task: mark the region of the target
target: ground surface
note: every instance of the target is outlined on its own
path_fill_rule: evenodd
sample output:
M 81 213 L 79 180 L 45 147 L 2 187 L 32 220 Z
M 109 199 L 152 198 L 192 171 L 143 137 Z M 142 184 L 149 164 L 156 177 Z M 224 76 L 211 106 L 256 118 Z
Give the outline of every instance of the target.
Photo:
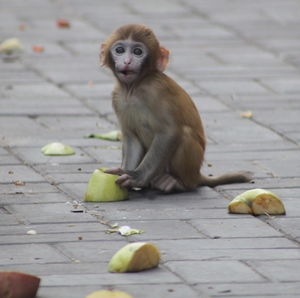
M 300 2 L 295 0 L 274 0 L 250 1 L 234 0 L 148 1 L 51 0 L 0 1 L 0 39 L 18 37 L 24 45 L 24 52 L 10 57 L 0 56 L 0 270 L 16 270 L 35 274 L 43 278 L 38 297 L 80 298 L 97 289 L 114 288 L 126 291 L 136 297 L 150 298 L 241 297 L 300 297 L 300 150 Z M 116 128 L 116 119 L 112 110 L 109 96 L 114 82 L 109 72 L 99 67 L 98 56 L 99 45 L 111 31 L 121 24 L 134 23 L 146 23 L 153 28 L 164 46 L 171 50 L 172 58 L 168 71 L 192 96 L 200 111 L 206 128 L 208 143 L 204 173 L 213 174 L 240 169 L 252 170 L 255 175 L 255 184 L 242 184 L 200 189 L 196 192 L 168 196 L 146 193 L 132 195 L 129 201 L 104 204 L 83 204 L 84 212 L 73 212 L 77 203 L 81 203 L 91 171 L 100 166 L 120 165 L 120 143 L 83 138 L 91 133 L 106 132 Z M 114 252 L 128 241 L 152 240 L 162 251 L 162 263 L 158 269 L 136 274 L 112 274 L 107 272 L 107 264 Z M 272 217 L 265 216 L 229 215 L 226 209 L 228 203 L 236 194 L 254 187 L 263 187 L 272 190 L 282 197 L 288 215 Z M 40 148 L 51 141 L 61 141 L 74 146 L 77 155 L 62 157 L 46 157 L 40 153 Z M 108 224 L 118 223 L 145 230 L 145 233 L 125 238 L 116 234 L 107 234 Z M 58 28 L 55 21 L 59 18 L 67 18 L 71 24 L 71 28 Z M 251 110 L 253 118 L 243 118 L 239 113 Z M 44 53 L 31 50 L 34 45 L 44 46 Z M 35 230 L 37 235 L 27 235 L 27 230 Z M 16 181 L 23 181 L 26 185 L 17 185 Z

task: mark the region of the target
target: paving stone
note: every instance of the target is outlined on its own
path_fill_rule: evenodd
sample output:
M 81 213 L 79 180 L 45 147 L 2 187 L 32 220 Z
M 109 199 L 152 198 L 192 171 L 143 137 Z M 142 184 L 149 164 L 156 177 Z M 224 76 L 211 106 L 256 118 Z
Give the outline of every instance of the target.
M 15 157 L 10 155 L 1 155 L 0 157 L 0 161 L 1 165 L 6 165 L 19 164 L 22 162 L 20 161 Z
M 300 217 L 291 218 L 287 218 L 281 217 L 283 218 L 276 218 L 268 220 L 266 221 L 270 224 L 275 228 L 286 234 L 290 235 L 294 238 L 300 237 Z
M 75 213 L 70 210 L 74 209 L 66 203 L 47 203 L 49 204 L 43 203 L 45 204 L 35 204 L 15 205 L 11 205 L 6 208 L 9 208 L 10 212 L 14 213 L 18 216 L 21 216 L 22 218 L 26 218 L 28 222 L 33 223 L 70 222 L 78 222 L 76 221 L 85 222 L 97 222 L 97 220 L 90 215 L 84 212 L 80 213 L 76 212 Z
M 74 148 L 76 154 L 72 155 L 62 156 L 51 156 L 45 155 L 40 151 L 42 147 L 42 146 L 40 147 L 21 147 L 13 148 L 13 150 L 21 159 L 30 164 L 51 163 L 60 163 L 64 164 L 73 163 L 87 163 L 94 162 L 94 159 L 89 156 L 88 156 L 79 148 Z M 44 143 L 43 147 L 45 145 L 48 143 Z M 63 142 L 67 144 L 67 142 L 61 141 Z
M 186 222 L 177 220 L 157 220 L 141 221 L 137 220 L 137 221 L 120 220 L 117 222 L 120 226 L 127 225 L 144 231 L 146 232 L 133 236 L 135 237 L 128 237 L 136 240 L 134 241 L 142 241 L 146 240 L 148 241 L 152 241 L 160 239 L 179 239 L 190 238 L 188 239 L 197 238 L 201 238 L 206 237 L 199 232 Z M 113 224 L 114 222 L 110 222 Z
M 174 261 L 183 261 L 182 265 L 186 261 L 191 261 L 191 262 L 196 260 L 200 262 L 213 260 L 216 261 L 225 261 L 229 260 L 236 261 L 261 260 L 298 260 L 300 255 L 299 248 L 279 248 L 275 249 L 271 248 L 262 249 L 252 248 L 244 248 L 238 249 L 230 248 L 206 249 L 199 249 L 198 245 L 194 250 L 192 239 L 185 243 L 185 247 L 177 247 L 178 239 L 177 242 L 169 243 L 173 245 L 167 247 L 162 244 L 162 257 L 165 262 Z M 160 240 L 156 240 L 156 244 L 160 247 Z M 257 241 L 261 241 L 259 237 Z M 196 240 L 194 241 L 200 241 L 200 239 Z M 213 279 L 214 283 L 216 281 Z
M 0 244 L 4 244 L 8 243 L 13 244 L 39 243 L 44 243 L 48 244 L 55 243 L 63 241 L 64 242 L 80 242 L 83 247 L 86 241 L 96 241 L 100 240 L 105 241 L 110 241 L 117 238 L 117 235 L 110 236 L 104 232 L 90 232 L 66 233 L 68 232 L 62 233 L 62 232 L 47 234 L 40 234 L 37 231 L 37 235 L 26 235 L 27 231 L 33 230 L 32 229 L 31 225 L 24 233 L 23 235 L 1 235 Z
M 298 249 L 298 244 L 294 242 L 283 237 L 258 237 L 254 239 L 250 238 L 240 237 L 242 238 L 223 238 L 205 239 L 201 238 L 197 239 L 182 239 L 182 241 L 174 240 L 159 240 L 156 242 L 159 248 L 164 252 L 166 256 L 171 252 L 172 254 L 176 252 L 183 258 L 185 252 L 187 258 L 193 258 L 190 256 L 190 252 L 195 251 L 195 253 L 204 250 L 223 250 L 230 249 L 232 250 L 251 249 L 255 250 L 277 248 L 275 249 L 291 248 Z
M 252 297 L 298 297 L 300 293 L 298 270 L 300 257 L 299 248 L 299 144 L 300 140 L 299 119 L 299 25 L 299 2 L 292 0 L 237 1 L 223 0 L 158 1 L 146 2 L 119 1 L 116 5 L 106 1 L 80 0 L 45 1 L 31 0 L 26 2 L 11 0 L 0 10 L 0 40 L 14 36 L 18 37 L 24 46 L 24 52 L 8 56 L 0 53 L 0 184 L 0 269 L 21 271 L 39 275 L 43 279 L 38 295 L 45 298 L 58 297 L 84 297 L 91 292 L 103 288 L 115 288 L 126 291 L 136 297 Z M 165 195 L 155 191 L 130 191 L 130 200 L 103 204 L 83 202 L 89 176 L 95 168 L 120 166 L 121 143 L 83 138 L 87 134 L 110 131 L 118 127 L 111 100 L 114 79 L 109 69 L 100 67 L 99 46 L 114 29 L 126 23 L 142 23 L 151 27 L 157 35 L 162 45 L 171 50 L 171 60 L 166 73 L 176 80 L 192 97 L 201 114 L 209 143 L 202 172 L 215 175 L 232 170 L 246 169 L 254 172 L 255 183 L 225 185 L 214 188 L 202 187 L 192 192 Z M 127 243 L 140 240 L 152 241 L 161 249 L 162 264 L 156 269 L 135 274 L 112 274 L 107 272 L 107 263 L 115 251 Z M 232 198 L 243 191 L 257 187 L 270 189 L 282 197 L 287 211 L 287 215 L 271 217 L 227 214 L 227 204 Z M 46 157 L 39 152 L 42 146 L 53 141 L 61 141 L 75 147 L 76 156 Z M 145 233 L 126 237 L 116 234 L 106 234 L 108 221 L 145 229 Z M 71 24 L 71 28 L 58 28 L 55 21 L 59 18 L 67 18 Z M 10 182 L 11 176 L 27 181 L 22 187 Z M 46 47 L 43 53 L 32 52 L 32 44 Z M 81 204 L 86 213 L 71 213 L 76 204 Z M 254 114 L 251 119 L 241 118 L 240 113 L 249 110 Z M 26 235 L 29 229 L 37 230 L 37 235 Z M 10 168 L 23 171 L 8 174 Z
M 261 82 L 265 85 L 269 87 L 279 93 L 285 93 L 283 94 L 290 93 L 299 93 L 300 89 L 299 85 L 300 81 L 300 79 L 298 78 L 285 78 L 281 79 L 274 79 L 262 80 Z
M 134 5 L 133 9 L 138 12 L 143 14 L 154 13 L 165 14 L 163 13 L 171 14 L 175 14 L 179 13 L 186 12 L 183 6 L 177 3 L 172 3 L 172 1 L 166 0 L 160 1 L 154 0 L 156 1 L 150 2 L 146 3 L 148 4 L 140 3 L 138 5 Z M 157 13 L 157 8 L 159 4 L 160 9 Z
M 277 281 L 288 282 L 292 282 L 299 281 L 300 276 L 299 275 L 299 270 L 300 260 L 295 260 L 291 261 L 287 260 L 277 260 L 273 261 L 259 261 L 251 262 L 251 265 L 255 267 L 256 270 L 265 276 L 267 276 L 270 280 Z
M 1 194 L 35 194 L 42 193 L 40 194 L 51 192 L 57 192 L 57 188 L 55 186 L 51 185 L 48 183 L 27 183 L 24 185 L 16 185 L 12 183 L 10 184 L 1 184 L 0 193 Z
M 206 292 L 210 295 L 214 297 L 221 297 L 244 296 L 251 295 L 255 297 L 263 295 L 265 297 L 271 296 L 272 297 L 297 297 L 300 292 L 300 283 L 292 282 L 283 283 L 275 282 L 254 283 L 250 283 L 244 282 L 246 283 L 209 284 L 200 284 L 196 286 L 196 288 Z
M 201 261 L 203 262 L 195 261 L 186 261 L 184 262 L 170 262 L 166 263 L 172 272 L 176 272 L 180 276 L 184 276 L 186 280 L 190 283 L 206 283 L 213 279 L 215 283 L 238 282 L 253 282 L 264 281 L 264 278 L 244 264 L 236 261 Z M 224 275 L 222 269 L 220 269 L 226 267 L 226 275 Z
M 156 268 L 151 271 L 147 271 L 136 273 L 131 273 L 129 278 L 127 274 L 114 274 L 112 281 L 112 273 L 100 274 L 80 274 L 74 275 L 69 274 L 61 275 L 50 275 L 42 276 L 44 286 L 48 286 L 83 285 L 99 285 L 99 281 L 103 284 L 133 284 L 143 284 L 147 280 L 151 283 L 158 283 L 162 281 L 162 280 L 166 283 L 178 282 L 180 280 L 171 273 L 166 270 L 160 268 Z M 150 274 L 155 272 L 157 274 Z
M 10 194 L 6 195 L 2 194 L 0 199 L 0 203 L 5 205 L 12 204 L 29 204 L 50 203 L 59 203 L 66 202 L 69 198 L 69 197 L 61 193 L 57 192 L 58 193 L 26 193 Z
M 266 237 L 282 236 L 282 234 L 254 217 L 252 218 L 236 218 L 238 219 L 231 218 L 219 220 L 218 219 L 210 220 L 200 219 L 192 220 L 191 224 L 199 230 L 199 231 L 212 238 L 217 237 Z
M 24 165 L 9 165 L 7 166 L 0 166 L 0 179 L 1 183 L 12 183 L 17 181 L 28 182 L 41 182 L 45 181 L 45 179 L 37 173 L 28 167 Z
M 1 265 L 22 264 L 41 264 L 68 261 L 67 257 L 60 253 L 55 249 L 53 247 L 46 244 L 22 244 L 18 245 L 1 245 L 0 255 Z
M 122 154 L 121 151 L 121 145 L 120 143 L 116 143 L 113 145 L 108 145 L 103 148 L 103 146 L 99 147 L 101 146 L 86 147 L 85 150 L 93 159 L 97 160 L 98 163 L 116 163 L 121 164 L 121 158 Z
M 299 107 L 300 104 L 298 100 L 296 95 L 288 94 L 272 94 L 268 95 L 248 95 L 226 96 L 221 96 L 222 101 L 224 101 L 231 106 L 240 109 L 241 111 L 246 110 L 252 110 L 255 117 L 256 111 L 262 112 L 260 111 L 264 110 L 270 110 L 281 109 L 282 106 L 288 106 L 292 110 Z
M 95 291 L 103 289 L 114 289 L 126 292 L 135 297 L 141 297 L 150 298 L 154 296 L 156 297 L 175 298 L 180 298 L 186 295 L 190 298 L 199 298 L 199 293 L 198 293 L 187 286 L 171 283 L 169 284 L 155 284 L 147 285 L 143 284 L 131 285 L 124 285 L 106 286 L 108 285 L 81 286 L 77 287 L 77 285 L 71 288 L 75 290 L 70 293 L 70 288 L 66 287 L 41 287 L 38 293 L 43 296 L 44 294 L 51 298 L 57 297 L 62 294 L 66 298 L 81 298 Z
M 87 232 L 93 232 L 97 233 L 106 231 L 108 227 L 106 225 L 94 222 L 83 222 L 61 223 L 48 223 L 26 224 L 22 224 L 3 227 L 0 227 L 0 235 L 25 235 L 28 230 L 36 230 L 37 235 L 32 235 L 28 237 L 28 239 L 32 236 L 36 236 L 40 234 L 43 235 L 47 235 L 54 234 L 58 235 L 58 233 L 67 234 L 79 234 Z M 79 239 L 74 238 L 75 243 Z
M 162 220 L 166 218 L 166 214 L 168 215 L 168 219 L 179 219 L 186 220 L 190 219 L 209 218 L 236 218 L 235 215 L 230 214 L 226 211 L 225 206 L 221 209 L 217 209 L 212 207 L 212 209 L 204 208 L 198 206 L 200 205 L 187 204 L 186 208 L 178 209 L 177 205 L 173 208 L 165 208 L 160 211 L 157 207 L 157 203 L 153 204 L 153 208 L 149 207 L 145 208 L 144 203 L 139 209 L 134 202 L 130 206 L 128 203 L 126 207 L 122 205 L 113 209 L 106 205 L 100 204 L 96 205 L 92 212 L 96 212 L 97 214 L 101 215 L 110 220 L 118 221 L 121 220 Z M 85 204 L 88 208 L 91 205 Z M 245 217 L 244 215 L 240 217 Z M 202 205 L 205 207 L 205 204 Z
M 20 109 L 20 99 L 2 99 L 0 103 L 0 113 L 4 115 L 59 115 L 63 114 L 64 115 L 80 115 L 78 114 L 90 115 L 91 119 L 94 113 L 89 109 L 84 106 L 79 102 L 73 99 L 63 98 L 59 100 L 59 102 L 55 99 L 48 98 L 47 102 L 40 99 L 42 98 L 25 99 L 25 97 L 22 101 L 22 109 Z
M 45 83 L 39 84 L 28 84 L 18 85 L 14 84 L 13 86 L 9 86 L 9 88 L 8 88 L 4 86 L 0 89 L 4 94 L 6 96 L 9 98 L 17 98 L 21 99 L 26 98 L 41 98 L 45 99 L 50 97 L 53 98 L 60 97 L 69 98 L 69 95 L 60 88 L 52 84 L 43 82 Z
M 61 242 L 57 244 L 56 243 L 56 247 L 65 254 L 74 259 L 78 259 L 81 263 L 90 262 L 108 262 L 115 252 L 122 247 L 127 244 L 127 241 L 122 238 L 120 236 L 118 240 L 106 241 L 100 241 L 102 242 L 94 241 L 86 242 L 83 248 L 81 241 L 75 242 L 65 242 L 67 243 Z

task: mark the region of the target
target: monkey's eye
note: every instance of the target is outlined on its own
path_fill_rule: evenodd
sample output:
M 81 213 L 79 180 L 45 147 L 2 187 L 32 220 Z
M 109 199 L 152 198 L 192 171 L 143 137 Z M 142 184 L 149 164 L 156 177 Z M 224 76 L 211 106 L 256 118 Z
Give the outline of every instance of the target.
M 118 46 L 115 50 L 116 53 L 119 54 L 123 54 L 125 51 L 124 47 L 120 46 Z
M 143 50 L 140 48 L 135 48 L 133 51 L 133 53 L 137 56 L 141 56 L 143 54 Z

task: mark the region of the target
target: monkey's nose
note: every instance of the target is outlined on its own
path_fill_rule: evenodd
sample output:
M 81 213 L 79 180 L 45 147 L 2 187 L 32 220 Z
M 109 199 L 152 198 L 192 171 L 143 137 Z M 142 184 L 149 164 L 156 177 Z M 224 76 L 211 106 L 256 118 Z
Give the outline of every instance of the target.
M 132 59 L 128 57 L 128 58 L 125 59 L 124 62 L 125 65 L 130 65 L 132 61 Z

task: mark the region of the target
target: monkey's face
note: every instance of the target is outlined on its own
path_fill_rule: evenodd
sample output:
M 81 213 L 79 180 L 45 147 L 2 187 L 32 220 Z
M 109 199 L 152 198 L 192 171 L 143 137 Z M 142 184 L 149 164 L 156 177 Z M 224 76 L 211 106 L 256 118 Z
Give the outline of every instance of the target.
M 148 49 L 143 43 L 130 40 L 117 40 L 112 46 L 110 50 L 111 56 L 114 62 L 114 72 L 118 79 L 124 84 L 129 85 L 133 83 L 139 76 L 141 72 L 144 63 L 148 55 Z

